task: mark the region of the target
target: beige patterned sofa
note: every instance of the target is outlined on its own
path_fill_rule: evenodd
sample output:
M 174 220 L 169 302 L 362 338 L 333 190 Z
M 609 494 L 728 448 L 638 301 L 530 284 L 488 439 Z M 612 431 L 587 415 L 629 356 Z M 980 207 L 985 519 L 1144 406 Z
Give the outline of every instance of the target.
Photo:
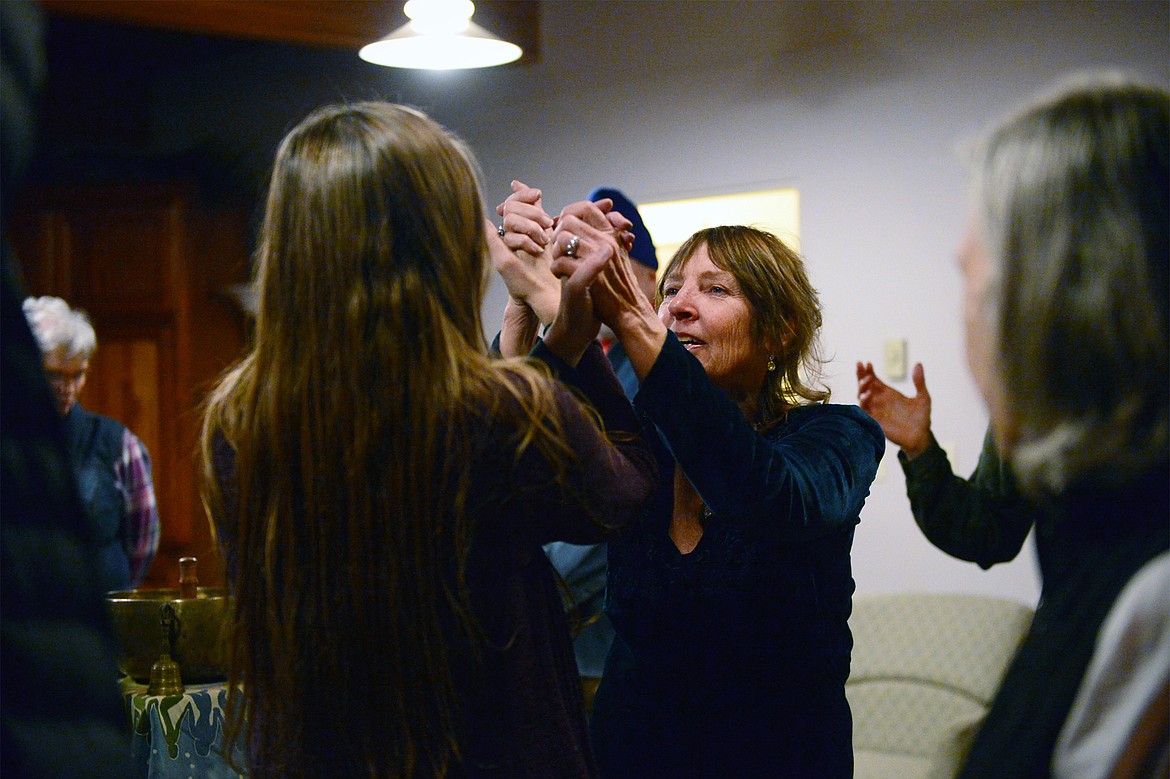
M 921 593 L 856 596 L 850 625 L 855 641 L 846 692 L 854 716 L 855 779 L 931 779 L 954 776 L 987 710 L 1002 677 L 1031 622 L 1033 610 L 1020 603 L 987 596 Z

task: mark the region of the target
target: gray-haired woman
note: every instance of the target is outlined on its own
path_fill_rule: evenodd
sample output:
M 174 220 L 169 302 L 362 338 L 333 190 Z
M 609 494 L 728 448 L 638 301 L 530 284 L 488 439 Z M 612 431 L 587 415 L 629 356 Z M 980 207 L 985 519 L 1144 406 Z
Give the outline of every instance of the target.
M 1007 673 L 986 722 L 972 748 L 962 776 L 1048 776 L 1055 744 L 1081 686 L 1101 627 L 1123 588 L 1148 564 L 1166 552 L 1170 538 L 1170 467 L 1167 448 L 1170 413 L 1168 162 L 1170 155 L 1170 93 L 1111 76 L 1070 86 L 995 127 L 978 148 L 975 159 L 972 219 L 959 256 L 964 277 L 968 362 L 988 406 L 997 446 L 1042 511 L 1036 522 L 1036 542 L 1044 589 L 1031 631 Z M 1165 716 L 1165 662 L 1143 699 L 1127 696 L 1137 719 L 1150 700 Z M 1104 776 L 1124 747 L 1129 728 L 1103 735 Z M 1126 662 L 1142 663 L 1144 652 L 1136 647 Z M 1163 723 L 1160 738 L 1164 757 L 1167 733 Z

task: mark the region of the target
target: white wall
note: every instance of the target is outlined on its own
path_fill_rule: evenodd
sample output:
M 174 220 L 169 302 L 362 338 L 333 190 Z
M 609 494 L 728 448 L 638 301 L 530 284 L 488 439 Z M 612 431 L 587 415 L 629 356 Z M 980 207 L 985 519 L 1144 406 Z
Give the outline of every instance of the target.
M 332 71 L 295 62 L 251 76 L 237 67 L 220 79 L 282 94 L 294 121 L 304 105 L 341 98 L 383 97 L 419 105 L 470 141 L 484 166 L 486 195 L 492 205 L 506 197 L 512 177 L 543 188 L 550 209 L 580 198 L 597 185 L 618 186 L 637 202 L 793 185 L 800 189 L 802 246 L 825 308 L 824 344 L 832 357 L 830 381 L 836 402 L 855 403 L 854 361 L 880 359 L 884 338 L 906 337 L 911 363 L 923 361 L 934 400 L 934 430 L 962 475 L 974 468 L 987 419 L 965 365 L 959 311 L 959 276 L 952 257 L 965 219 L 964 180 L 956 143 L 1071 70 L 1114 66 L 1170 86 L 1170 5 L 1164 2 L 645 2 L 544 2 L 540 65 L 456 74 L 408 73 L 347 64 Z M 1016 561 L 985 571 L 947 557 L 923 540 L 910 515 L 902 473 L 890 448 L 861 519 L 853 556 L 859 593 L 912 590 L 979 592 L 1034 603 L 1040 590 L 1030 544 Z M 195 83 L 169 86 L 175 100 L 247 116 L 229 97 Z M 496 286 L 485 304 L 485 326 L 494 331 L 505 294 Z M 191 119 L 172 103 L 170 132 L 180 134 Z
M 956 142 L 1072 69 L 1115 65 L 1170 85 L 1170 35 L 1166 3 L 1133 4 L 973 4 L 933 10 L 921 4 L 900 8 L 847 7 L 820 19 L 845 26 L 849 12 L 872 17 L 883 37 L 866 38 L 844 30 L 802 33 L 825 49 L 811 52 L 775 29 L 787 18 L 781 3 L 690 3 L 691 29 L 668 35 L 676 14 L 675 3 L 550 3 L 542 21 L 547 75 L 495 95 L 490 119 L 463 126 L 485 163 L 489 193 L 501 199 L 512 176 L 542 187 L 550 204 L 559 206 L 602 184 L 619 186 L 637 202 L 794 184 L 800 189 L 802 247 L 824 304 L 832 389 L 836 402 L 856 402 L 855 360 L 880 360 L 885 337 L 908 338 L 911 363 L 924 362 L 934 402 L 933 427 L 962 475 L 974 468 L 987 418 L 965 366 L 959 308 L 959 276 L 952 257 L 965 219 L 964 180 Z M 1031 544 L 1014 562 L 985 571 L 942 554 L 925 541 L 911 518 L 903 476 L 891 446 L 857 530 L 853 560 L 859 593 L 916 589 L 988 593 L 1034 604 L 1040 589 Z M 736 50 L 703 45 L 705 28 L 733 27 L 743 41 Z M 664 51 L 685 52 L 682 62 L 660 55 Z

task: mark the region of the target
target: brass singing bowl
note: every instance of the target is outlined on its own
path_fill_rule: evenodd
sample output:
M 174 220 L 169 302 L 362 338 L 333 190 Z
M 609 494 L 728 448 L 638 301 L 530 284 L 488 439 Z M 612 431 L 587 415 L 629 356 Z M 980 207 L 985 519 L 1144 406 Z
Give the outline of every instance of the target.
M 120 644 L 119 662 L 121 670 L 137 682 L 149 683 L 153 665 L 164 651 L 179 665 L 183 684 L 202 684 L 225 680 L 227 676 L 228 636 L 227 628 L 233 601 L 225 588 L 198 587 L 196 598 L 180 598 L 178 589 L 147 589 L 112 591 L 105 596 L 112 615 L 115 633 Z M 164 624 L 162 609 L 168 602 L 172 607 L 175 617 Z

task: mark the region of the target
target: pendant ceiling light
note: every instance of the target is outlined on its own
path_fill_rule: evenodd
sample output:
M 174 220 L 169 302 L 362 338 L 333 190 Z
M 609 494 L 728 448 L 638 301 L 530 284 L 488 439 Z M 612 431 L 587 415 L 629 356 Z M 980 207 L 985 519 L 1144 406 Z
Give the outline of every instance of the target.
M 478 68 L 506 64 L 519 58 L 522 53 L 520 47 L 500 39 L 470 21 L 474 8 L 472 0 L 408 0 L 403 10 L 411 21 L 378 41 L 366 45 L 358 52 L 361 59 L 379 65 L 404 68 L 439 70 Z

